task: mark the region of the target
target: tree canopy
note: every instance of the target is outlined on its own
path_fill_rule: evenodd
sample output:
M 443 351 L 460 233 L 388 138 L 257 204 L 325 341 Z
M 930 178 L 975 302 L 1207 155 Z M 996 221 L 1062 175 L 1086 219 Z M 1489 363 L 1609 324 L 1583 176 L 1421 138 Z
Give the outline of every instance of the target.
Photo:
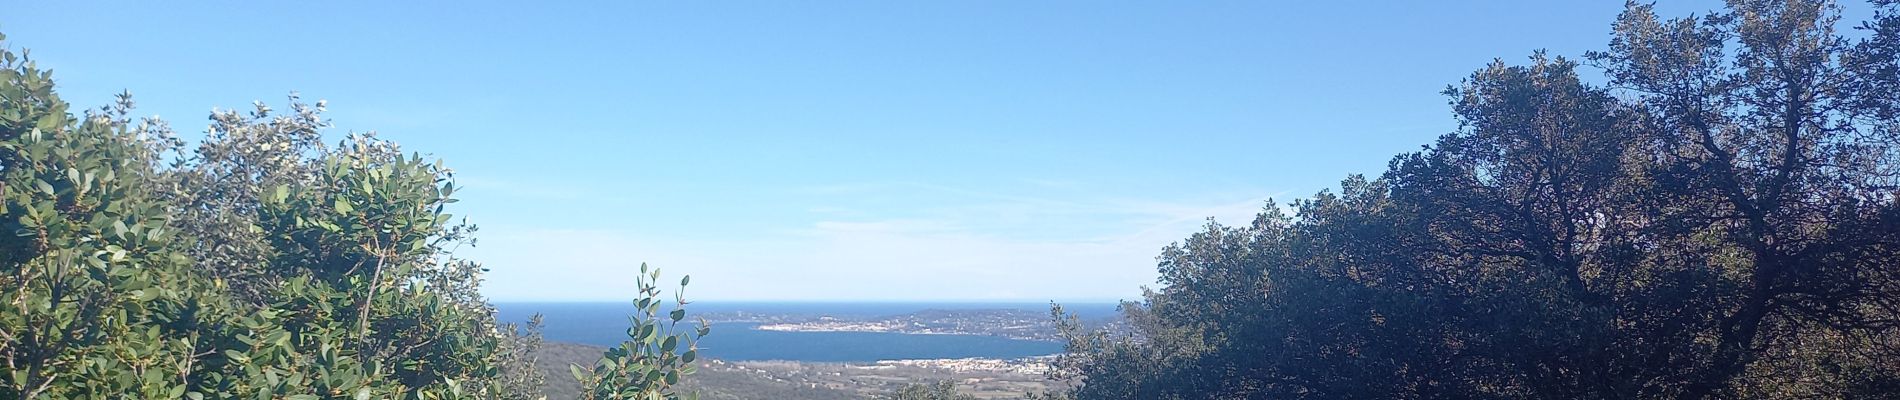
M 0 49 L 0 232 L 0 399 L 233 398 L 524 399 L 541 397 L 541 382 L 530 352 L 540 340 L 533 330 L 500 323 L 478 289 L 483 266 L 454 256 L 458 246 L 472 245 L 475 229 L 445 211 L 455 201 L 454 173 L 439 160 L 408 152 L 369 133 L 350 135 L 333 146 L 324 144 L 324 102 L 304 103 L 293 94 L 285 113 L 258 102 L 248 111 L 214 111 L 204 139 L 189 151 L 163 120 L 129 118 L 133 104 L 129 94 L 102 108 L 77 114 L 56 94 L 51 76 L 28 57 Z M 683 397 L 672 386 L 693 368 L 694 342 L 705 330 L 674 334 L 671 328 L 684 317 L 684 298 L 677 298 L 664 329 L 657 332 L 662 301 L 654 272 L 637 281 L 636 328 L 628 345 L 609 351 L 591 372 L 575 370 L 598 399 Z
M 1165 249 L 1159 258 L 1160 286 L 1124 308 L 1132 334 L 1071 330 L 1063 371 L 1084 381 L 1071 395 L 1086 399 L 1325 398 L 1861 398 L 1900 394 L 1900 193 L 1900 8 L 1892 1 L 1875 1 L 1876 14 L 1843 35 L 1837 6 L 1825 1 L 1736 0 L 1708 15 L 1663 19 L 1647 4 L 1631 3 L 1615 22 L 1609 48 L 1577 60 L 1534 53 L 1525 64 L 1492 63 L 1445 91 L 1461 127 L 1418 152 L 1398 155 L 1379 178 L 1349 177 L 1339 189 L 1267 209 L 1245 226 L 1215 225 Z M 1599 85 L 1579 75 L 1585 65 L 1605 74 Z

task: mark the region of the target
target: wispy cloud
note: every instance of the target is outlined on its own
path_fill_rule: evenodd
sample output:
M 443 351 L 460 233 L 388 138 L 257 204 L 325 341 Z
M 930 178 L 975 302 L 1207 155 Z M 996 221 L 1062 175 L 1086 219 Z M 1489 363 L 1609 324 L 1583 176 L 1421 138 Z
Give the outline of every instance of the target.
M 691 296 L 710 299 L 840 300 L 845 299 L 970 300 L 1101 300 L 1134 298 L 1142 285 L 1153 283 L 1154 257 L 1160 248 L 1195 231 L 1210 217 L 1235 224 L 1248 220 L 1264 206 L 1267 195 L 1242 196 L 1221 201 L 1169 201 L 1148 199 L 1069 200 L 915 183 L 833 185 L 799 189 L 804 194 L 843 199 L 888 195 L 893 198 L 930 198 L 932 204 L 900 209 L 863 209 L 849 205 L 814 207 L 810 220 L 767 232 L 734 232 L 714 240 L 690 239 L 630 230 L 580 230 L 555 227 L 510 227 L 488 231 L 475 255 L 495 269 L 487 292 L 501 300 L 590 299 L 625 299 L 640 261 L 695 276 Z
M 486 236 L 481 247 L 465 252 L 494 268 L 485 290 L 499 300 L 619 300 L 628 298 L 639 263 L 646 262 L 677 274 L 692 274 L 696 278 L 689 294 L 700 299 L 857 300 L 895 299 L 918 300 L 1098 300 L 1134 297 L 1139 286 L 1151 282 L 1153 253 L 1158 249 L 1079 242 L 1010 240 L 967 233 L 884 229 L 877 225 L 821 224 L 802 237 L 702 242 L 597 230 L 544 230 Z

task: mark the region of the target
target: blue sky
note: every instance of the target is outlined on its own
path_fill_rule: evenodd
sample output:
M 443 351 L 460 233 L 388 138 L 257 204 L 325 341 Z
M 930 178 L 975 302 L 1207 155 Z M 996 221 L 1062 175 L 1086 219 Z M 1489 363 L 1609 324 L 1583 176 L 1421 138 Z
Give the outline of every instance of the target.
M 631 278 L 640 261 L 695 278 L 688 297 L 712 300 L 900 300 L 1085 301 L 1135 298 L 1153 280 L 1158 249 L 1199 229 L 1207 218 L 1243 223 L 1270 197 L 1287 200 L 1330 188 L 1349 173 L 1378 174 L 1390 159 L 1456 127 L 1440 91 L 1496 57 L 1517 63 L 1537 48 L 1572 57 L 1604 46 L 1621 1 L 1330 2 L 865 1 L 857 2 L 185 2 L 60 2 L 0 0 L 0 32 L 54 71 L 64 96 L 80 106 L 98 106 L 123 89 L 135 93 L 142 114 L 161 114 L 187 135 L 199 131 L 211 107 L 245 107 L 254 99 L 281 106 L 290 90 L 329 101 L 334 135 L 367 130 L 447 160 L 467 188 L 454 211 L 483 226 L 478 247 L 460 252 L 493 268 L 484 291 L 497 301 L 631 299 Z M 1661 6 L 1664 16 L 1707 9 L 1710 2 Z

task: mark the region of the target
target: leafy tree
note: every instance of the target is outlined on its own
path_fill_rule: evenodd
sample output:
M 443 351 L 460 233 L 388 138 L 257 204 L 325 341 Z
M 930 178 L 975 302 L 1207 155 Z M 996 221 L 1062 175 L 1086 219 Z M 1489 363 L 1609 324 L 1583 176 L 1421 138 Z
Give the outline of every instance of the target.
M 1889 285 L 1893 261 L 1894 141 L 1900 138 L 1900 98 L 1896 94 L 1894 2 L 1869 24 L 1872 37 L 1855 42 L 1836 35 L 1837 7 L 1822 1 L 1762 2 L 1732 2 L 1730 12 L 1703 18 L 1658 19 L 1647 6 L 1632 6 L 1617 22 L 1618 30 L 1610 51 L 1590 55 L 1607 69 L 1613 85 L 1632 91 L 1631 106 L 1649 116 L 1647 129 L 1657 133 L 1647 147 L 1658 154 L 1654 175 L 1681 213 L 1665 214 L 1689 221 L 1727 252 L 1733 295 L 1713 304 L 1714 343 L 1700 361 L 1687 394 L 1698 397 L 1717 393 L 1765 355 L 1774 342 L 1829 331 L 1862 332 L 1891 326 L 1900 299 Z
M 25 56 L 0 49 L 0 212 L 0 294 L 0 398 L 359 398 L 538 398 L 542 381 L 531 354 L 539 342 L 537 318 L 524 331 L 498 321 L 478 289 L 483 266 L 454 256 L 458 246 L 473 244 L 474 226 L 455 221 L 445 208 L 455 202 L 453 172 L 439 161 L 403 151 L 371 133 L 353 134 L 332 148 L 321 143 L 323 101 L 307 105 L 291 95 L 289 115 L 280 115 L 259 102 L 250 112 L 214 111 L 206 138 L 189 153 L 162 120 L 127 118 L 133 106 L 130 96 L 76 118 L 54 92 L 51 76 Z M 690 368 L 694 353 L 677 356 L 612 360 L 618 371 L 660 372 L 662 393 Z M 668 338 L 654 348 L 673 351 L 677 339 Z M 651 285 L 642 280 L 642 296 L 651 297 Z M 646 322 L 657 309 L 643 306 Z
M 1894 2 L 1879 2 L 1861 40 L 1835 33 L 1837 9 L 1815 1 L 1731 1 L 1727 12 L 1661 21 L 1647 4 L 1632 4 L 1618 20 L 1610 49 L 1586 57 L 1608 75 L 1609 87 L 1592 86 L 1578 76 L 1578 62 L 1537 53 L 1527 65 L 1491 64 L 1447 92 L 1462 127 L 1422 151 L 1398 156 L 1380 179 L 1349 178 L 1339 191 L 1292 203 L 1291 216 L 1273 204 L 1246 227 L 1216 225 L 1162 251 L 1160 287 L 1124 307 L 1136 334 L 1124 337 L 1069 327 L 1071 353 L 1061 361 L 1062 372 L 1082 377 L 1077 398 L 1857 398 L 1893 395 L 1900 370 L 1900 261 L 1899 111 L 1900 29 Z
M 1 398 L 43 398 L 175 397 L 193 388 L 189 373 L 199 368 L 198 355 L 221 336 L 229 304 L 210 294 L 209 284 L 177 250 L 178 236 L 167 225 L 166 207 L 149 196 L 145 181 L 155 174 L 151 158 L 125 125 L 102 116 L 73 117 L 54 91 L 50 73 L 37 69 L 28 57 L 0 49 L 0 177 L 0 195 L 6 202 L 0 225 L 0 285 L 6 294 L 0 305 Z

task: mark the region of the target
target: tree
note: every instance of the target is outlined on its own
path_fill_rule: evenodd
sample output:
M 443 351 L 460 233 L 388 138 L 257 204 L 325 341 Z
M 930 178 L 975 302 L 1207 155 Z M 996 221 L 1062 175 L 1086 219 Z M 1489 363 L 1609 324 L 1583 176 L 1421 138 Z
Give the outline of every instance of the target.
M 30 58 L 0 49 L 0 177 L 0 195 L 6 203 L 0 224 L 0 285 L 6 294 L 0 310 L 0 398 L 35 398 L 176 397 L 192 388 L 188 373 L 203 366 L 196 363 L 205 346 L 221 338 L 229 307 L 191 266 L 177 251 L 179 240 L 167 224 L 164 205 L 150 197 L 146 181 L 156 173 L 151 158 L 125 125 L 101 115 L 75 119 L 54 91 L 50 74 L 36 68 Z
M 1124 307 L 1136 330 L 1132 338 L 1074 330 L 1063 369 L 1084 379 L 1077 398 L 1835 398 L 1892 395 L 1900 373 L 1900 269 L 1900 191 L 1899 114 L 1900 32 L 1894 2 L 1880 2 L 1863 39 L 1848 40 L 1835 32 L 1837 9 L 1824 1 L 1732 1 L 1725 13 L 1662 21 L 1644 4 L 1631 4 L 1618 20 L 1610 49 L 1586 57 L 1608 75 L 1609 87 L 1582 81 L 1574 61 L 1535 53 L 1527 66 L 1493 63 L 1447 91 L 1462 127 L 1419 152 L 1398 156 L 1380 179 L 1349 178 L 1338 195 L 1327 192 L 1293 204 L 1291 217 L 1272 205 L 1247 227 L 1213 225 L 1160 255 L 1161 288 Z
M 530 321 L 526 331 L 501 323 L 478 290 L 483 266 L 453 254 L 477 229 L 445 213 L 456 189 L 453 172 L 440 161 L 404 151 L 371 133 L 353 134 L 332 148 L 322 144 L 324 102 L 305 104 L 292 94 L 289 115 L 280 115 L 259 102 L 251 112 L 214 111 L 206 138 L 189 155 L 162 120 L 129 118 L 133 103 L 128 93 L 113 104 L 75 117 L 54 91 L 50 73 L 0 46 L 0 223 L 0 341 L 0 398 L 40 399 L 133 398 L 479 398 L 538 399 L 542 378 L 532 364 L 539 320 Z M 693 353 L 678 357 L 615 359 L 616 371 L 662 372 L 661 394 L 691 368 Z M 643 302 L 652 301 L 652 286 L 641 280 Z M 655 347 L 672 352 L 674 338 Z M 650 322 L 658 304 L 642 310 Z M 631 382 L 606 379 L 603 388 Z
M 1900 298 L 1888 284 L 1894 260 L 1889 251 L 1896 227 L 1890 216 L 1895 193 L 1894 142 L 1899 138 L 1893 45 L 1896 35 L 1892 3 L 1869 24 L 1872 37 L 1852 43 L 1836 34 L 1837 7 L 1822 1 L 1736 2 L 1727 13 L 1662 21 L 1646 6 L 1634 5 L 1620 17 L 1610 51 L 1590 55 L 1607 68 L 1612 84 L 1632 92 L 1631 104 L 1648 116 L 1649 150 L 1655 153 L 1655 178 L 1671 190 L 1664 201 L 1681 202 L 1684 213 L 1671 215 L 1692 221 L 1734 254 L 1734 296 L 1716 304 L 1714 343 L 1687 391 L 1692 398 L 1721 392 L 1732 379 L 1743 375 L 1778 342 L 1815 332 L 1884 330 L 1893 325 Z

